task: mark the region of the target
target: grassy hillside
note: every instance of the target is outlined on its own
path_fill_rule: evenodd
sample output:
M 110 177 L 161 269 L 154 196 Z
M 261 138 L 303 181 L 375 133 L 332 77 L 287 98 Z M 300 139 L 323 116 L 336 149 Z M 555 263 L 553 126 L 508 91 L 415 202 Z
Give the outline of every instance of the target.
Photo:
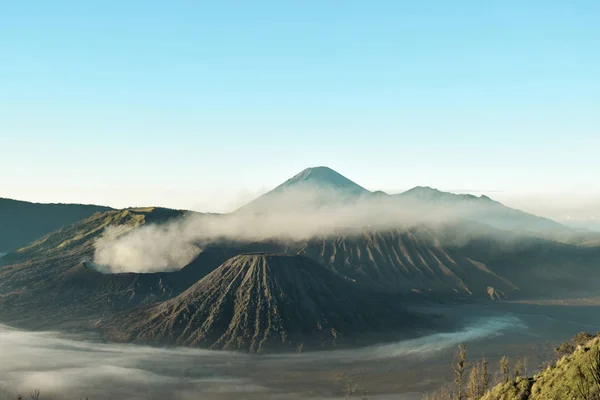
M 600 333 L 596 336 L 582 332 L 573 337 L 571 341 L 565 342 L 556 348 L 556 360 L 549 363 L 533 376 L 528 376 L 526 358 L 512 362 L 506 356 L 500 359 L 498 371 L 494 380 L 488 372 L 488 365 L 484 360 L 480 362 L 467 360 L 466 348 L 460 345 L 452 367 L 455 377 L 454 385 L 447 386 L 425 397 L 424 400 L 564 400 L 600 400 Z
M 557 361 L 532 377 L 517 378 L 494 387 L 481 399 L 486 400 L 551 400 L 562 399 L 595 400 L 600 399 L 600 338 L 596 337 L 589 340 L 572 343 L 564 343 L 561 347 L 559 352 L 566 353 Z
M 46 234 L 59 228 L 89 217 L 95 213 L 111 210 L 111 208 L 97 205 L 67 204 L 49 204 L 33 203 L 4 198 L 0 198 L 0 253 L 5 253 L 21 247 L 41 237 Z

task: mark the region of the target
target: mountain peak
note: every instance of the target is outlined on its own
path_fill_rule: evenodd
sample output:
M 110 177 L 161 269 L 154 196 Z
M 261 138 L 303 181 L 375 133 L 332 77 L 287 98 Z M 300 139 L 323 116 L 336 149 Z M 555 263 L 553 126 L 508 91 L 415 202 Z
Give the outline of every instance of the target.
M 484 194 L 481 194 L 479 197 L 480 199 L 485 201 L 492 202 L 496 203 L 497 202 L 488 196 Z
M 371 192 L 330 168 L 325 166 L 317 166 L 304 169 L 275 188 L 244 206 L 239 210 L 264 211 L 272 212 L 274 208 L 293 209 L 319 207 L 323 205 L 342 202 L 355 201 L 363 196 L 371 194 Z
M 323 176 L 332 175 L 341 175 L 334 170 L 326 166 L 316 166 L 314 167 L 310 167 L 306 168 L 296 175 L 295 177 L 306 177 L 312 175 L 319 175 Z
M 427 186 L 417 186 L 400 194 L 403 196 L 407 196 L 423 200 L 427 199 L 428 200 L 440 198 L 446 195 L 452 195 L 449 193 L 443 192 L 435 188 Z
M 433 188 L 429 186 L 417 186 L 405 192 L 406 193 L 412 192 L 417 193 L 443 193 L 443 192 L 435 188 Z
M 318 187 L 324 187 L 336 189 L 341 189 L 345 191 L 350 191 L 359 194 L 367 193 L 369 191 L 339 173 L 328 167 L 325 166 L 309 167 L 305 169 L 286 181 L 276 189 L 280 188 L 297 186 L 302 185 L 310 185 Z

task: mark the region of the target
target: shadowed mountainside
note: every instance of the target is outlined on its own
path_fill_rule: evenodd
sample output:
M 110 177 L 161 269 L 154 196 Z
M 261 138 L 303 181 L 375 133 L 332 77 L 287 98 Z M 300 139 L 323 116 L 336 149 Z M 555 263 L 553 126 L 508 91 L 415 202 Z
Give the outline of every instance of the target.
M 557 296 L 570 296 L 593 292 L 600 283 L 600 248 L 571 245 L 519 233 L 502 231 L 468 220 L 433 226 L 424 225 L 385 230 L 367 229 L 351 234 L 332 235 L 303 241 L 221 242 L 214 245 L 231 253 L 262 251 L 307 256 L 355 284 L 360 289 L 371 292 L 400 294 L 418 298 L 444 301 L 451 300 L 479 299 L 550 298 Z
M 94 242 L 108 226 L 120 226 L 123 232 L 147 224 L 159 224 L 184 215 L 181 211 L 157 208 L 144 208 L 108 212 L 96 214 L 89 218 L 58 230 L 23 248 L 2 258 L 0 262 L 0 317 L 5 321 L 9 320 L 23 326 L 36 328 L 63 325 L 88 325 L 93 319 L 141 304 L 167 299 L 177 295 L 218 266 L 231 255 L 220 250 L 207 249 L 199 255 L 191 266 L 178 271 L 141 274 L 134 273 L 104 274 L 95 270 L 91 261 L 94 249 Z
M 429 293 L 444 294 L 456 297 L 467 297 L 474 294 L 477 298 L 486 296 L 490 287 L 501 293 L 509 293 L 519 288 L 508 280 L 497 275 L 480 262 L 469 258 L 451 247 L 437 229 L 422 227 L 396 229 L 385 231 L 365 230 L 359 234 L 308 240 L 298 248 L 297 253 L 302 254 L 314 259 L 366 289 L 396 293 Z
M 34 203 L 4 198 L 0 198 L 0 253 L 7 253 L 23 246 L 61 227 L 89 217 L 94 213 L 107 211 L 112 209 L 104 206 L 75 204 L 48 204 Z
M 403 310 L 394 299 L 365 294 L 340 277 L 306 257 L 261 253 L 239 255 L 229 260 L 177 297 L 160 304 L 130 310 L 101 323 L 110 338 L 122 341 L 133 341 L 206 347 L 215 349 L 244 350 L 255 352 L 279 350 L 297 350 L 299 346 L 306 350 L 312 350 L 350 344 L 351 339 L 367 342 L 367 338 L 405 335 L 427 325 L 426 320 Z

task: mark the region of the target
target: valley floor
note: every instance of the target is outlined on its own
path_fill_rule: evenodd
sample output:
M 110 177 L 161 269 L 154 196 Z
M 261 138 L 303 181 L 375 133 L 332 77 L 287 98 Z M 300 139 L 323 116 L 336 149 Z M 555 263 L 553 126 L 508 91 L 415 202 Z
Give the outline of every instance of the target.
M 172 398 L 195 398 L 201 393 L 203 399 L 341 399 L 349 381 L 357 386 L 357 396 L 367 392 L 371 399 L 420 399 L 423 394 L 452 379 L 450 365 L 455 348 L 460 343 L 467 343 L 470 358 L 485 356 L 493 366 L 502 355 L 513 357 L 528 356 L 530 373 L 536 370 L 543 361 L 552 357 L 553 346 L 580 331 L 596 332 L 600 327 L 600 314 L 597 306 L 549 305 L 513 303 L 496 304 L 422 308 L 418 310 L 442 314 L 457 321 L 459 327 L 456 331 L 430 335 L 415 339 L 358 349 L 310 353 L 260 356 L 246 354 L 175 348 L 170 349 L 102 343 L 89 336 L 43 332 L 24 332 L 0 325 L 0 384 L 8 390 L 27 392 L 36 387 L 55 398 L 67 394 L 66 398 L 121 398 L 125 399 Z

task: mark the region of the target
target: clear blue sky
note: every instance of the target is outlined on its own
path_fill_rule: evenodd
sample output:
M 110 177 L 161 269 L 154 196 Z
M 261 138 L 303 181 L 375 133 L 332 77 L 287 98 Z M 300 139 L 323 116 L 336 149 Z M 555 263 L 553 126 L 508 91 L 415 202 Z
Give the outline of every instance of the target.
M 450 190 L 477 190 L 528 194 L 572 192 L 590 196 L 600 194 L 600 1 L 585 1 L 445 1 L 77 1 L 8 1 L 0 3 L 0 196 L 39 201 L 86 202 L 119 206 L 150 204 L 221 211 L 275 185 L 308 166 L 327 165 L 368 188 L 395 191 L 422 184 Z

